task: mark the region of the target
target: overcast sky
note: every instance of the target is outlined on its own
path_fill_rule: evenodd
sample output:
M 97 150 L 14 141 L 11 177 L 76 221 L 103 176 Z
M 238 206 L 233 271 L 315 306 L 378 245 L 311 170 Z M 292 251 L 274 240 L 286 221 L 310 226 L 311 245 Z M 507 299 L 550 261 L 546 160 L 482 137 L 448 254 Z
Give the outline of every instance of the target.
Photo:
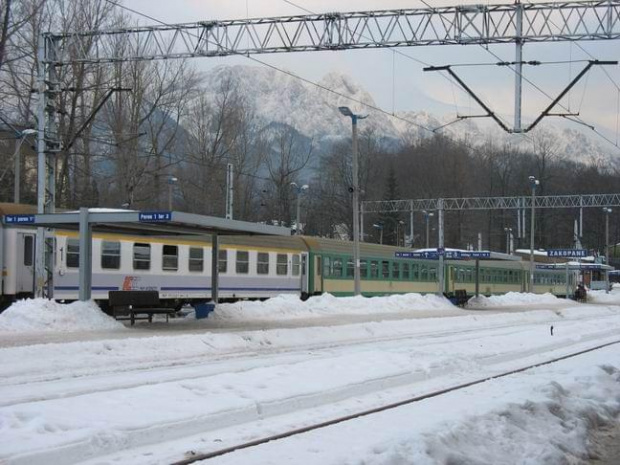
M 480 113 L 480 109 L 465 94 L 435 73 L 424 73 L 420 63 L 387 49 L 337 52 L 313 52 L 255 56 L 261 60 L 316 81 L 332 70 L 350 75 L 372 94 L 379 106 L 387 110 L 427 110 L 437 114 L 448 113 L 472 114 Z M 125 0 L 123 4 L 168 23 L 192 22 L 204 20 L 307 14 L 303 9 L 316 13 L 425 7 L 421 0 L 290 0 L 223 0 Z M 579 111 L 582 119 L 606 131 L 606 135 L 616 142 L 618 135 L 618 108 L 620 96 L 616 87 L 599 67 L 594 67 L 586 78 L 562 102 L 573 111 Z M 512 124 L 514 101 L 514 74 L 510 69 L 494 66 L 457 69 L 458 73 L 496 111 Z M 494 63 L 498 60 L 482 46 L 443 46 L 399 48 L 400 52 L 432 65 L 443 65 L 461 63 Z M 554 98 L 586 63 L 574 63 L 525 68 L 525 76 Z M 545 61 L 578 60 L 591 59 L 578 45 L 566 43 L 527 45 L 524 49 L 524 59 Z M 524 119 L 534 118 L 551 100 L 529 84 L 524 83 Z M 583 42 L 579 44 L 599 60 L 620 60 L 620 42 L 616 41 Z M 200 60 L 199 67 L 203 69 L 222 64 L 257 65 L 241 57 Z M 514 0 L 486 2 L 478 0 L 443 1 L 427 0 L 433 7 L 460 4 L 511 4 Z M 489 50 L 507 61 L 514 61 L 514 45 L 496 45 Z M 616 66 L 605 67 L 616 84 L 620 84 L 620 68 Z

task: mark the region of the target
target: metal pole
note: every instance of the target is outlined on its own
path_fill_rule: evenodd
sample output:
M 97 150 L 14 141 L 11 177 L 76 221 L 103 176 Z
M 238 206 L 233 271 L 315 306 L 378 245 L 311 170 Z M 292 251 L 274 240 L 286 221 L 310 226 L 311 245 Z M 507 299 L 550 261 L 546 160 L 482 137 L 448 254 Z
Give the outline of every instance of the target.
M 479 297 L 479 273 L 480 269 L 479 264 L 479 258 L 476 258 L 476 263 L 475 274 L 476 278 L 475 287 L 475 296 L 478 297 Z
M 536 187 L 534 183 L 532 186 L 531 213 L 530 238 L 530 271 L 528 292 L 532 293 L 534 284 L 534 250 L 535 212 L 535 191 Z
M 516 20 L 515 41 L 516 50 L 515 59 L 515 103 L 514 126 L 514 132 L 518 133 L 522 132 L 521 124 L 522 108 L 522 81 L 523 45 L 522 39 L 523 11 L 523 7 L 520 3 L 520 0 L 516 0 L 515 13 Z
M 227 179 L 226 202 L 226 219 L 233 219 L 234 192 L 233 164 L 229 163 L 227 166 Z M 297 220 L 299 223 L 299 218 Z M 299 197 L 299 191 L 298 194 Z
M 426 247 L 428 250 L 430 242 L 429 239 L 429 216 L 428 211 L 426 214 L 425 212 L 426 231 Z
M 438 199 L 438 230 L 439 228 L 438 237 L 438 250 L 444 250 L 444 218 L 443 203 L 443 199 Z M 444 292 L 444 253 L 442 252 L 439 256 L 439 272 L 438 270 L 439 278 L 439 285 L 438 294 L 442 296 Z
M 171 211 L 173 210 L 173 184 L 171 179 L 169 179 L 168 184 L 168 210 Z
M 570 290 L 569 273 L 569 262 L 567 259 L 566 266 L 566 299 L 570 298 Z
M 609 214 L 611 213 L 611 209 L 607 208 L 605 210 L 605 238 L 606 236 L 605 245 L 606 250 L 605 255 L 606 256 L 605 261 L 605 265 L 609 267 Z M 609 272 L 607 268 L 605 271 L 606 293 L 609 293 Z
M 415 243 L 414 234 L 414 218 L 413 201 L 411 201 L 410 218 L 410 247 L 414 249 L 414 241 Z
M 19 138 L 15 140 L 14 163 L 14 203 L 16 204 L 20 203 L 21 179 L 21 146 L 25 137 L 21 134 Z
M 79 301 L 90 301 L 92 294 L 92 226 L 89 221 L 89 208 L 80 208 L 79 213 Z
M 38 62 L 37 75 L 38 96 L 37 109 L 37 124 L 38 128 L 37 141 L 37 213 L 41 214 L 45 213 L 46 167 L 45 139 L 46 119 L 46 92 L 45 71 L 46 67 L 45 62 L 45 37 L 40 34 L 37 53 Z M 38 226 L 36 240 L 36 252 L 35 273 L 36 275 L 35 286 L 36 297 L 44 297 L 45 271 L 45 229 Z
M 363 201 L 360 207 L 360 240 L 361 242 L 365 242 L 364 237 L 364 214 Z
M 359 117 L 356 115 L 352 115 L 352 155 L 353 199 L 353 225 L 354 247 L 354 295 L 361 295 L 360 264 L 359 225 L 359 194 L 358 161 L 357 121 Z
M 217 234 L 212 234 L 212 267 L 211 288 L 212 302 L 217 305 L 219 298 L 219 243 Z
M 300 204 L 301 192 L 298 188 L 297 192 L 296 219 L 296 235 L 300 235 Z

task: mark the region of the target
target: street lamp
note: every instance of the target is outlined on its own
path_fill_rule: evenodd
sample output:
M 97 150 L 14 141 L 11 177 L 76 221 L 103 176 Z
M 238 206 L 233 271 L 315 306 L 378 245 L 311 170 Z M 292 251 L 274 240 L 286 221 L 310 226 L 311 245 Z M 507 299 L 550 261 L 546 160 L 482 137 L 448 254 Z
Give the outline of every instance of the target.
M 506 234 L 506 253 L 511 255 L 512 251 L 512 228 L 504 228 L 504 230 Z
M 354 249 L 353 253 L 354 265 L 354 295 L 361 295 L 360 265 L 359 232 L 360 223 L 359 220 L 359 195 L 358 154 L 357 129 L 357 121 L 368 117 L 354 114 L 349 107 L 342 106 L 338 108 L 342 115 L 352 118 L 352 176 L 353 212 L 353 231 Z
M 602 209 L 605 215 L 605 263 L 608 267 L 609 263 L 609 215 L 612 211 L 612 208 L 605 207 Z M 609 273 L 607 269 L 605 272 L 606 289 L 606 293 L 609 293 Z
M 430 245 L 429 237 L 430 239 L 429 232 L 429 217 L 435 216 L 433 212 L 428 212 L 424 209 L 422 213 L 423 213 L 425 217 L 426 229 L 426 246 L 427 250 L 430 246 Z
M 529 182 L 532 191 L 531 206 L 531 220 L 530 243 L 530 272 L 528 292 L 533 293 L 534 273 L 534 249 L 535 215 L 535 196 L 536 188 L 540 185 L 540 181 L 533 176 L 528 176 Z
M 403 228 L 403 247 L 405 246 L 404 241 L 405 243 L 404 236 L 405 235 L 404 232 L 405 232 L 404 228 L 405 222 L 402 220 L 398 220 L 397 227 L 397 233 L 396 242 L 396 246 L 399 246 L 400 238 L 400 229 Z
M 303 192 L 310 187 L 306 184 L 299 186 L 294 182 L 289 183 L 295 190 L 297 196 L 296 215 L 296 220 L 295 235 L 300 235 L 301 230 L 300 227 L 300 199 Z
M 21 179 L 21 147 L 27 135 L 37 134 L 37 130 L 33 129 L 26 129 L 18 132 L 15 144 L 14 159 L 14 203 L 16 204 L 20 203 Z
M 373 224 L 373 227 L 379 230 L 380 234 L 380 243 L 382 246 L 383 242 L 383 231 L 384 227 L 383 223 L 379 222 Z
M 168 179 L 168 210 L 172 212 L 173 200 L 173 186 L 178 182 L 178 178 L 174 176 L 169 176 Z

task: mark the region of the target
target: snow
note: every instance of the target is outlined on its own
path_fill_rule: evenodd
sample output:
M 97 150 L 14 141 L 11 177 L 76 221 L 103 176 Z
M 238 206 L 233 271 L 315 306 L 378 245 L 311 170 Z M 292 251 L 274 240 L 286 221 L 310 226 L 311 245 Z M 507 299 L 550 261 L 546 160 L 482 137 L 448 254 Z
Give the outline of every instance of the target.
M 471 298 L 467 303 L 468 308 L 510 307 L 519 306 L 537 305 L 544 306 L 556 306 L 558 305 L 569 306 L 573 303 L 564 299 L 560 299 L 550 293 L 546 293 L 541 295 L 535 294 L 510 292 L 506 294 L 488 297 L 482 296 Z
M 594 299 L 583 305 L 548 295 L 511 294 L 478 299 L 477 311 L 456 309 L 445 299 L 430 295 L 407 295 L 373 298 L 320 296 L 304 302 L 287 295 L 266 301 L 220 305 L 206 320 L 185 319 L 182 324 L 139 324 L 114 339 L 93 332 L 82 341 L 50 343 L 43 332 L 39 342 L 10 347 L 0 345 L 0 463 L 164 464 L 176 462 L 195 453 L 211 451 L 471 382 L 618 340 L 620 329 L 620 290 L 611 294 L 590 293 Z M 578 463 L 592 455 L 590 438 L 599 428 L 616 423 L 620 412 L 620 346 L 613 345 L 563 361 L 492 380 L 376 414 L 209 460 L 209 464 L 321 464 L 364 463 L 368 465 L 462 463 L 501 464 Z M 123 326 L 105 316 L 93 303 L 62 305 L 39 299 L 19 302 L 0 315 L 0 330 L 28 334 L 34 331 L 107 331 L 116 335 Z M 262 320 L 265 326 L 255 330 L 242 328 L 244 318 Z M 285 322 L 315 321 L 313 326 L 286 327 Z M 386 314 L 401 315 L 395 320 L 380 319 Z M 360 316 L 360 322 L 350 323 L 350 315 Z M 616 297 L 616 303 L 596 299 Z
M 308 318 L 315 318 L 330 315 L 365 315 L 378 313 L 402 313 L 435 310 L 453 310 L 454 306 L 446 299 L 432 294 L 428 295 L 413 294 L 397 295 L 384 297 L 366 298 L 360 296 L 339 298 L 328 294 L 311 298 L 302 303 L 297 295 L 281 295 L 264 302 L 250 301 L 219 305 L 213 315 L 213 319 L 231 320 L 235 319 L 240 320 L 251 319 L 274 320 Z
M 124 325 L 103 313 L 94 302 L 75 302 L 67 305 L 44 299 L 25 299 L 17 302 L 0 314 L 0 332 L 18 332 L 51 331 L 69 332 L 124 329 Z

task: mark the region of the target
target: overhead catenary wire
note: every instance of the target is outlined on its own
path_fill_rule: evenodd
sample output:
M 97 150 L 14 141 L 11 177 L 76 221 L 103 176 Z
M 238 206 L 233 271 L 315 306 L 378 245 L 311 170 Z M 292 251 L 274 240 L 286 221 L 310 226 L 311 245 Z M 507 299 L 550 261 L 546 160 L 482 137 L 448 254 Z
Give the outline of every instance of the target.
M 397 119 L 420 128 L 432 134 L 433 130 L 423 125 L 409 119 L 397 115 L 393 115 L 388 111 L 376 106 L 342 93 L 304 77 L 278 67 L 267 62 L 259 59 L 253 56 L 240 53 L 233 53 L 235 55 L 244 57 L 254 62 L 278 72 L 299 80 L 330 93 L 346 99 L 350 101 L 361 105 L 367 108 Z M 170 24 L 134 9 L 118 3 L 113 0 L 104 0 L 117 7 L 156 22 L 165 26 L 172 26 Z M 197 37 L 197 35 L 186 31 L 183 33 Z M 225 49 L 232 53 L 232 49 Z
M 617 148 L 620 148 L 617 142 L 613 141 L 597 130 L 595 126 L 589 124 L 577 116 L 573 121 L 578 122 L 578 123 L 590 128 L 596 135 Z M 531 80 L 522 74 L 521 73 L 521 78 L 539 92 L 552 101 L 555 99 L 551 96 L 543 89 Z M 499 56 L 487 47 L 480 45 L 483 49 L 500 61 L 504 61 Z M 431 10 L 435 10 L 432 6 L 428 4 L 426 0 L 418 0 Z M 506 65 L 515 75 L 519 74 L 515 68 L 511 65 Z M 569 113 L 569 109 L 564 106 L 560 101 L 556 104 Z M 554 24 L 552 20 L 548 19 L 553 24 Z M 614 82 L 617 88 L 619 88 Z M 531 1 L 529 1 L 530 5 Z

